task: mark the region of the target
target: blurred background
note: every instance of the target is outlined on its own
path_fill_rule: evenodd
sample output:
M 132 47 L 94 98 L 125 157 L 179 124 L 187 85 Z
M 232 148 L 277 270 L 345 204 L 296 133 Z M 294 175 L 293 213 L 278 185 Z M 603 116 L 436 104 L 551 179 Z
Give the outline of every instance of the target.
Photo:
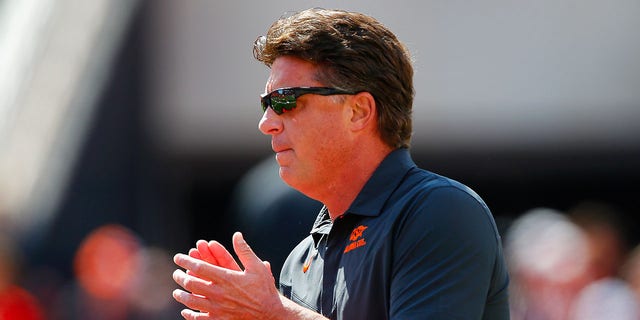
M 0 0 L 0 319 L 178 319 L 180 307 L 170 299 L 173 253 L 187 251 L 199 239 L 216 239 L 229 247 L 232 232 L 240 229 L 262 258 L 271 261 L 276 275 L 287 252 L 307 233 L 320 205 L 288 188 L 278 178 L 268 138 L 256 129 L 261 113 L 258 100 L 269 71 L 252 57 L 252 43 L 280 15 L 310 7 L 341 8 L 370 14 L 389 27 L 411 50 L 415 63 L 414 131 L 412 153 L 416 162 L 426 169 L 460 180 L 477 191 L 488 203 L 502 233 L 512 277 L 512 319 L 596 319 L 612 310 L 622 310 L 617 319 L 637 319 L 640 288 L 640 212 L 640 36 L 640 2 L 635 0 L 445 1 L 307 1 L 282 0 L 266 2 L 234 1 L 38 0 Z

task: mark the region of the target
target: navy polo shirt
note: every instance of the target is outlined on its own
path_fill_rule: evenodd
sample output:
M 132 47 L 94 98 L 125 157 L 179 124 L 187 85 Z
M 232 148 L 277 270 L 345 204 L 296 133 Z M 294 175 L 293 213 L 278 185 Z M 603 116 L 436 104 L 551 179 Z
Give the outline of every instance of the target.
M 281 272 L 280 289 L 282 294 L 299 304 L 333 319 L 355 320 L 360 319 L 489 319 L 494 320 L 509 319 L 508 296 L 507 292 L 508 276 L 502 253 L 501 241 L 493 218 L 488 208 L 479 196 L 469 188 L 455 181 L 419 168 L 413 162 L 407 149 L 398 149 L 389 154 L 376 170 L 344 215 L 332 222 L 326 209 L 322 209 L 308 237 L 301 242 L 289 255 Z

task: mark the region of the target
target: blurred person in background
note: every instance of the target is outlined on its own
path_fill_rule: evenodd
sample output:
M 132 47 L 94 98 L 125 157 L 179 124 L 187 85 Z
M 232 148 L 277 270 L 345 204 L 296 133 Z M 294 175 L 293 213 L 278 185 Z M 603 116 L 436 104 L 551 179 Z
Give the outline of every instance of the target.
M 529 210 L 516 219 L 507 232 L 505 239 L 505 253 L 512 278 L 511 287 L 512 320 L 544 319 L 553 320 L 594 320 L 598 319 L 635 320 L 640 319 L 640 311 L 638 303 L 628 284 L 620 278 L 620 270 L 625 256 L 624 233 L 615 211 L 604 203 L 584 202 L 565 212 L 547 208 L 537 208 Z
M 189 319 L 508 319 L 508 277 L 502 254 L 501 240 L 489 209 L 477 194 L 462 184 L 419 168 L 413 163 L 408 149 L 411 135 L 411 112 L 413 100 L 413 71 L 409 52 L 393 33 L 373 18 L 362 14 L 334 10 L 310 9 L 279 19 L 254 44 L 255 57 L 272 69 L 262 99 L 263 115 L 258 127 L 264 134 L 270 135 L 281 178 L 296 190 L 324 204 L 309 235 L 290 253 L 281 272 L 278 293 L 269 263 L 258 258 L 239 232 L 233 235 L 233 246 L 243 269 L 229 251 L 216 241 L 198 241 L 189 254 L 177 254 L 173 260 L 187 271 L 175 270 L 174 279 L 184 290 L 174 290 L 174 298 L 188 307 L 181 314 Z
M 633 291 L 638 302 L 640 305 L 640 245 L 638 245 L 629 253 L 628 257 L 623 266 L 622 270 L 623 279 L 628 282 L 630 286 Z
M 16 244 L 6 231 L 0 230 L 0 320 L 40 320 L 45 319 L 41 305 L 33 295 L 19 284 L 19 276 L 21 268 L 21 261 L 22 257 Z M 3 228 L 7 225 L 6 221 L 0 221 Z
M 586 236 L 588 247 L 589 264 L 590 272 L 594 280 L 612 277 L 618 277 L 620 273 L 620 269 L 628 253 L 627 232 L 620 214 L 611 206 L 605 203 L 592 201 L 585 201 L 578 204 L 567 211 L 568 217 L 583 231 Z
M 75 281 L 66 286 L 59 296 L 56 307 L 52 312 L 50 319 L 127 320 L 133 319 L 140 320 L 147 319 L 152 320 L 175 319 L 175 312 L 179 311 L 179 305 L 164 293 L 173 288 L 171 278 L 164 276 L 173 269 L 169 254 L 161 249 L 152 247 L 146 247 L 135 232 L 120 224 L 104 224 L 90 231 L 84 238 L 77 248 L 73 263 L 74 267 Z
M 510 288 L 511 298 L 511 317 L 515 320 L 562 320 L 569 319 L 573 303 L 584 286 L 590 281 L 587 237 L 581 229 L 565 216 L 564 212 L 548 208 L 535 208 L 525 212 L 515 220 L 505 234 L 505 254 L 512 279 Z
M 610 319 L 621 320 L 636 320 L 640 319 L 640 304 L 628 283 L 621 279 L 616 277 L 609 277 L 596 280 L 586 285 L 577 296 L 573 305 L 570 320 L 606 320 Z
M 138 236 L 127 228 L 118 224 L 106 224 L 97 227 L 86 234 L 76 249 L 73 262 L 74 279 L 61 289 L 51 315 L 51 319 L 124 320 L 131 319 L 132 306 L 129 300 L 129 292 L 137 292 L 138 282 L 142 277 L 140 273 L 141 260 L 139 255 L 141 246 Z
M 595 320 L 600 319 L 635 320 L 640 319 L 640 306 L 629 284 L 621 278 L 621 269 L 628 253 L 627 233 L 619 213 L 611 206 L 603 202 L 585 201 L 568 210 L 567 215 L 583 232 L 586 237 L 588 273 L 591 281 L 579 292 L 572 308 L 572 320 Z

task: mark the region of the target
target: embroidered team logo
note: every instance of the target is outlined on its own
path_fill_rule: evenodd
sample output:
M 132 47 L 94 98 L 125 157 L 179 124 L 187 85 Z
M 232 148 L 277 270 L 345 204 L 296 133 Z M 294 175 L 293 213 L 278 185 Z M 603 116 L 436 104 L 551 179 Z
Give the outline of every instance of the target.
M 369 227 L 362 225 L 360 225 L 353 230 L 349 238 L 350 242 L 346 247 L 344 251 L 344 253 L 346 253 L 355 249 L 363 246 L 367 244 L 363 235 L 364 231 Z

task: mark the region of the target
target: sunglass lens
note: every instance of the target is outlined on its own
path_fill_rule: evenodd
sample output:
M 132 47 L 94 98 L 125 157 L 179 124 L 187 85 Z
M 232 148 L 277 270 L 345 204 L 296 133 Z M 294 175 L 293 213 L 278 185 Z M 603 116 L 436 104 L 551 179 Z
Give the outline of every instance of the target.
M 296 106 L 296 98 L 294 92 L 290 92 L 289 90 L 279 90 L 272 93 L 270 99 L 272 108 L 277 114 L 281 114 L 286 111 L 293 110 Z

